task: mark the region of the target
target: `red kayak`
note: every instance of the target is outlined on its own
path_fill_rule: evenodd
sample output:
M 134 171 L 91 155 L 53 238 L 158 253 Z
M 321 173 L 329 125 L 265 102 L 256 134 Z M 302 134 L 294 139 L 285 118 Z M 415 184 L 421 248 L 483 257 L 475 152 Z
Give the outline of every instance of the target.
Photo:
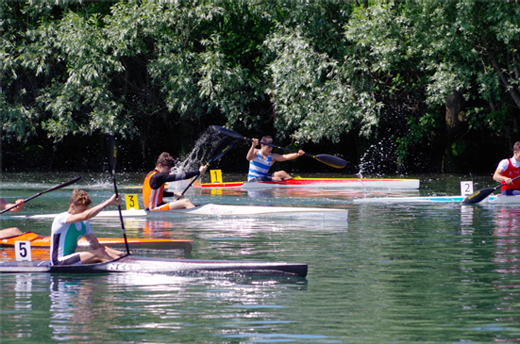
M 192 250 L 192 240 L 168 239 L 151 239 L 127 238 L 130 249 L 163 249 L 168 250 L 181 249 L 188 253 Z M 42 236 L 32 232 L 28 232 L 17 236 L 1 239 L 0 240 L 0 247 L 14 247 L 16 241 L 31 241 L 31 248 L 50 248 L 51 238 L 50 236 Z M 125 248 L 125 243 L 123 238 L 98 238 L 99 242 L 104 245 L 115 248 Z M 90 247 L 89 243 L 85 238 L 81 238 L 78 242 L 78 248 L 87 249 Z
M 306 178 L 296 177 L 288 180 L 276 182 L 231 182 L 194 184 L 195 187 L 204 188 L 246 189 L 247 190 L 254 189 L 277 188 L 316 188 L 351 189 L 377 189 L 381 190 L 390 189 L 418 189 L 420 185 L 420 179 L 390 179 L 378 178 L 374 179 L 366 178 Z

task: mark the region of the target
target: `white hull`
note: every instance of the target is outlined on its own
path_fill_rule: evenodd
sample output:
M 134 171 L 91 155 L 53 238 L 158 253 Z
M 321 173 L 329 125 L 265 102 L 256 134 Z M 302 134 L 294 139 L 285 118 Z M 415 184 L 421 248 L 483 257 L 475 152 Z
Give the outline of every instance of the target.
M 306 218 L 320 220 L 348 221 L 348 210 L 331 208 L 288 207 L 266 206 L 252 206 L 230 205 L 206 204 L 190 209 L 182 209 L 163 211 L 156 211 L 148 212 L 144 210 L 122 210 L 122 214 L 124 218 L 165 218 L 209 216 L 212 217 L 232 217 L 255 216 L 275 218 L 277 217 L 290 218 Z M 94 218 L 119 218 L 119 211 L 102 211 Z M 24 218 L 53 218 L 58 214 L 45 214 L 41 215 L 24 216 Z
M 446 203 L 444 202 L 453 203 L 461 203 L 465 196 L 432 196 L 430 197 L 405 197 L 371 198 L 365 198 L 353 199 L 354 203 Z M 511 196 L 495 195 L 491 195 L 477 204 L 486 204 L 509 205 L 520 205 L 520 196 Z

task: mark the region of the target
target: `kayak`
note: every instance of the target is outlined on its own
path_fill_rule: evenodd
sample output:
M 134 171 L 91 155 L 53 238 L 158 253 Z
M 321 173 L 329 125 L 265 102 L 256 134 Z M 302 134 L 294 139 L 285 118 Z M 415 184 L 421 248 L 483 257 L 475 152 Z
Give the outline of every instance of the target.
M 352 201 L 355 203 L 444 203 L 442 202 L 460 203 L 466 196 L 432 196 L 430 197 L 390 197 L 372 198 L 368 197 L 364 198 L 357 198 Z
M 468 196 L 432 196 L 430 197 L 400 197 L 390 198 L 392 197 L 384 198 L 360 198 L 352 200 L 355 203 L 440 203 L 444 202 L 455 203 L 460 203 Z M 474 204 L 479 204 L 516 205 L 520 205 L 520 196 L 503 196 L 505 195 L 491 195 L 486 198 L 480 202 Z
M 308 268 L 307 264 L 278 262 L 244 261 L 217 260 L 183 259 L 174 259 L 143 257 L 130 254 L 109 262 L 94 264 L 59 266 L 54 266 L 50 265 L 50 261 L 30 261 L 0 262 L 0 273 L 156 273 L 179 274 L 198 274 L 215 273 L 224 274 L 228 273 L 252 275 L 271 275 L 305 277 L 307 274 Z
M 192 240 L 168 239 L 148 239 L 128 238 L 129 249 L 148 249 L 153 250 L 158 249 L 171 250 L 178 249 L 183 250 L 188 253 L 192 251 Z M 31 248 L 50 248 L 51 238 L 50 236 L 42 236 L 32 232 L 28 232 L 21 235 L 8 238 L 0 239 L 0 247 L 14 247 L 16 241 L 30 241 L 31 245 Z M 124 239 L 120 238 L 98 238 L 98 241 L 102 244 L 113 248 L 126 249 Z M 85 238 L 81 238 L 78 242 L 78 248 L 83 249 L 90 249 L 90 244 Z
M 199 183 L 194 185 L 199 188 L 211 188 L 240 189 L 250 190 L 251 189 L 278 188 L 325 188 L 348 189 L 357 189 L 361 188 L 366 189 L 418 189 L 420 185 L 420 179 L 378 179 L 356 178 L 306 178 L 296 177 L 288 180 L 276 182 L 233 182 L 211 183 Z
M 164 218 L 187 217 L 199 216 L 228 217 L 254 216 L 271 218 L 275 217 L 290 218 L 305 218 L 321 220 L 348 221 L 348 210 L 332 208 L 289 207 L 265 206 L 222 205 L 216 204 L 207 204 L 188 209 L 180 209 L 161 211 L 149 211 L 138 209 L 132 209 L 122 210 L 122 214 L 124 218 Z M 101 218 L 119 218 L 119 211 L 102 211 L 94 218 L 89 221 Z M 18 217 L 36 219 L 56 217 L 59 214 L 43 214 L 39 215 L 14 216 Z

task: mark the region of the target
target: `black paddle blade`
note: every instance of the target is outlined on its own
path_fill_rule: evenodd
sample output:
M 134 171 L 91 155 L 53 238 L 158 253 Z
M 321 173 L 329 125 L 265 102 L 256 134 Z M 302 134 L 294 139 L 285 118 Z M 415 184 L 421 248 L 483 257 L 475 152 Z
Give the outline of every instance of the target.
M 341 158 L 334 156 L 326 154 L 321 154 L 314 156 L 315 159 L 321 162 L 334 168 L 341 169 L 342 169 L 346 166 L 348 162 Z
M 219 142 L 213 151 L 212 154 L 211 158 L 207 164 L 208 165 L 218 160 L 230 150 L 233 146 L 233 140 L 228 137 L 226 137 L 219 141 Z
M 234 131 L 215 125 L 212 126 L 212 128 L 216 131 L 227 136 L 232 137 L 238 139 L 243 139 L 247 140 L 247 138 Z
M 486 189 L 480 190 L 469 196 L 463 199 L 462 203 L 471 204 L 475 204 L 480 202 L 483 200 L 496 190 L 496 188 L 490 188 Z

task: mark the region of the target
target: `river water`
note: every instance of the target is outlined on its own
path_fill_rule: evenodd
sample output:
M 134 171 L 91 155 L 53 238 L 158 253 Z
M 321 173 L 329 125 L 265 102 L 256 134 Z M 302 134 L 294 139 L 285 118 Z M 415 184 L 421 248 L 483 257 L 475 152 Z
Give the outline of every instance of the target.
M 391 192 L 387 190 L 329 191 L 280 190 L 259 192 L 229 191 L 218 192 L 191 188 L 187 194 L 195 204 L 208 203 L 327 207 L 349 209 L 348 223 L 322 220 L 242 219 L 186 219 L 125 221 L 128 237 L 168 237 L 194 240 L 190 258 L 298 262 L 310 265 L 307 278 L 152 275 L 138 274 L 65 275 L 61 274 L 0 274 L 0 343 L 393 343 L 412 342 L 445 343 L 520 342 L 520 206 L 407 203 L 355 203 L 354 198 L 395 196 L 458 195 L 460 181 L 474 180 L 476 190 L 495 185 L 489 176 L 481 177 L 454 175 L 422 175 L 419 191 Z M 9 200 L 25 198 L 74 178 L 75 174 L 31 174 L 2 174 L 1 196 Z M 21 215 L 65 212 L 73 185 L 41 196 L 27 203 Z M 76 187 L 87 189 L 96 204 L 111 196 L 113 185 L 108 174 L 85 174 Z M 4 214 L 0 219 L 0 227 L 18 226 L 21 230 L 50 235 L 51 220 L 20 219 Z M 100 237 L 117 237 L 121 235 L 121 223 L 117 220 L 91 220 L 94 233 Z M 143 175 L 123 174 L 117 176 L 120 193 L 137 193 L 130 187 L 141 184 Z M 181 257 L 184 253 L 176 251 L 152 251 L 144 254 L 165 257 Z M 0 249 L 0 257 L 14 256 L 11 249 Z

